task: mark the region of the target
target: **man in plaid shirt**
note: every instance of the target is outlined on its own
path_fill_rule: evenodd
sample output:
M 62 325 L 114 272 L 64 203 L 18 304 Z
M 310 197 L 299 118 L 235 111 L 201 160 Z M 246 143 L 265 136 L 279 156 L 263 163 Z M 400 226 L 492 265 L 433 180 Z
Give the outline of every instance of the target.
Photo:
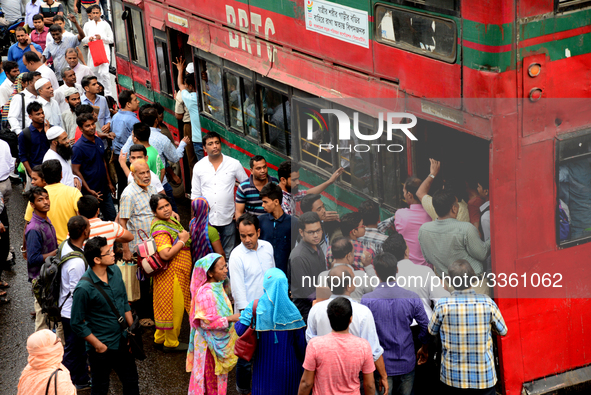
M 492 333 L 491 329 L 504 337 L 507 333 L 507 326 L 495 302 L 486 295 L 476 294 L 470 285 L 471 280 L 475 282 L 478 278 L 468 261 L 459 258 L 449 268 L 448 273 L 452 280 L 455 290 L 450 297 L 441 298 L 436 305 L 428 328 L 430 333 L 435 336 L 440 333 L 442 348 L 442 356 L 440 378 L 446 394 L 459 394 L 464 393 L 490 395 L 495 395 L 495 385 L 497 381 L 494 362 Z

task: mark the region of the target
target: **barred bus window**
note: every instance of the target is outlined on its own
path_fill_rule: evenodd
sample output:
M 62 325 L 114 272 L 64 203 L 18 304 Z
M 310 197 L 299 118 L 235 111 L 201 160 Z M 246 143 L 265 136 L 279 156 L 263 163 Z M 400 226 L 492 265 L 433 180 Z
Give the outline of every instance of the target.
M 241 89 L 240 78 L 230 73 L 226 73 L 227 104 L 230 116 L 230 126 L 244 133 L 244 121 L 242 103 L 243 105 L 243 95 Z
M 249 80 L 243 79 L 244 93 L 244 103 L 242 109 L 242 117 L 244 118 L 247 131 L 248 135 L 260 141 L 260 136 L 259 131 L 257 127 L 256 104 L 256 94 L 253 82 Z
M 334 144 L 329 122 L 330 118 L 320 114 L 320 107 L 297 101 L 294 101 L 297 119 L 296 124 L 298 128 L 297 135 L 299 138 L 300 160 L 332 173 L 333 168 L 332 153 L 330 146 Z M 311 135 L 308 134 L 308 120 L 312 121 Z
M 172 86 L 169 79 L 170 78 L 169 69 L 168 47 L 167 42 L 159 37 L 155 39 L 155 46 L 159 77 L 160 87 L 161 92 L 172 96 Z M 162 35 L 163 32 L 160 32 L 154 29 L 154 36 L 158 35 Z
M 266 87 L 261 87 L 261 107 L 263 110 L 263 116 L 262 123 L 265 142 L 280 152 L 288 156 L 291 156 L 291 112 L 290 103 L 288 97 L 280 93 Z
M 225 122 L 222 79 L 220 67 L 208 61 L 202 61 L 201 64 L 201 88 L 202 98 L 204 105 L 202 110 L 211 115 L 217 120 L 225 124 Z
M 124 11 L 124 7 L 120 1 L 115 1 L 112 3 L 113 11 L 113 24 L 115 39 L 115 43 L 116 53 L 128 59 L 129 54 L 128 52 L 126 32 L 125 22 L 122 17 Z
M 131 57 L 131 61 L 143 67 L 147 67 L 147 58 L 144 40 L 144 33 L 142 17 L 142 12 L 132 8 L 126 7 L 130 12 L 131 17 L 127 19 L 128 40 L 130 47 Z
M 407 154 L 406 150 L 410 149 L 406 143 L 406 137 L 400 131 L 393 133 L 393 139 L 389 142 L 384 134 L 381 142 L 390 148 L 380 152 L 379 157 L 379 162 L 382 169 L 382 175 L 381 180 L 384 190 L 384 203 L 393 208 L 405 207 L 406 205 L 403 201 L 403 192 L 402 194 L 403 184 L 408 176 L 407 163 Z M 383 128 L 387 127 L 385 122 Z

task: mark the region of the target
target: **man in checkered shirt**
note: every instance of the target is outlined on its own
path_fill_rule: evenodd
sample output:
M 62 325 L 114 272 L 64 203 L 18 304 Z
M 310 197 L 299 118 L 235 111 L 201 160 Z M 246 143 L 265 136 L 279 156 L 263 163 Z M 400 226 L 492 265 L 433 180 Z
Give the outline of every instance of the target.
M 445 390 L 443 394 L 459 394 L 466 393 L 482 395 L 495 395 L 495 385 L 497 381 L 494 363 L 492 330 L 502 336 L 507 335 L 507 326 L 495 302 L 486 295 L 477 294 L 470 288 L 470 280 L 475 281 L 479 279 L 468 261 L 460 259 L 450 265 L 448 272 L 455 290 L 450 297 L 441 298 L 436 305 L 428 328 L 431 335 L 436 336 L 440 334 L 442 346 L 442 354 L 440 379 Z

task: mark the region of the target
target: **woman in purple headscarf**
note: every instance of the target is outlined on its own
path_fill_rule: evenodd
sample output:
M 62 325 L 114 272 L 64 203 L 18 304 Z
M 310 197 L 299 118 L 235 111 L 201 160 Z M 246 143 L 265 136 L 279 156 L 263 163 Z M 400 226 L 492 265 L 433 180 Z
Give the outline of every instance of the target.
M 192 242 L 191 245 L 192 261 L 195 262 L 210 253 L 217 253 L 226 258 L 217 229 L 209 224 L 208 220 L 209 216 L 209 205 L 205 197 L 199 197 L 192 201 L 193 218 L 190 223 L 190 233 Z

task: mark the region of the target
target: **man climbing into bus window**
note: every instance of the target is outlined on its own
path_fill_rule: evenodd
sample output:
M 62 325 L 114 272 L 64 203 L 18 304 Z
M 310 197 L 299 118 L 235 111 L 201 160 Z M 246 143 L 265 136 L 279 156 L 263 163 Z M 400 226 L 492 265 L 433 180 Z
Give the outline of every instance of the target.
M 431 186 L 433 182 L 439 173 L 441 166 L 440 161 L 430 158 L 430 173 L 417 190 L 416 195 L 426 212 L 430 215 L 433 220 L 437 219 L 437 215 L 432 202 L 432 196 L 428 194 Z M 466 222 L 470 221 L 469 213 L 467 204 L 464 200 L 464 198 L 466 187 L 465 182 L 459 177 L 451 178 L 451 177 L 445 180 L 444 187 L 446 186 L 455 191 L 459 204 L 459 211 L 457 218 L 459 221 Z
M 240 184 L 236 192 L 236 199 L 235 197 L 236 206 L 235 219 L 239 218 L 245 212 L 258 216 L 266 213 L 262 205 L 262 200 L 259 194 L 262 188 L 270 182 L 278 184 L 278 180 L 274 177 L 268 175 L 268 170 L 267 163 L 264 157 L 260 155 L 256 155 L 250 159 L 250 168 L 251 174 L 249 178 Z
M 436 306 L 428 327 L 430 334 L 434 336 L 440 335 L 443 350 L 441 363 L 440 378 L 445 394 L 457 394 L 466 393 L 484 395 L 496 395 L 495 386 L 497 379 L 494 363 L 492 329 L 501 336 L 505 336 L 508 330 L 505 322 L 495 302 L 487 296 L 478 294 L 469 286 L 476 274 L 468 261 L 460 259 L 451 264 L 448 273 L 454 284 L 459 284 L 449 297 L 441 298 Z M 469 332 L 466 329 L 466 323 L 471 323 Z
M 319 245 L 325 255 L 326 256 L 330 243 L 334 237 L 341 236 L 342 234 L 340 227 L 339 217 L 337 211 L 326 211 L 325 205 L 319 194 L 313 194 L 309 193 L 302 199 L 300 207 L 303 213 L 310 212 L 315 212 L 321 220 L 323 232 L 322 238 Z
M 203 151 L 202 135 L 199 111 L 198 99 L 195 87 L 195 77 L 194 73 L 188 73 L 185 77 L 186 61 L 182 58 L 177 58 L 177 62 L 173 64 L 177 67 L 178 73 L 178 78 L 177 80 L 180 92 L 181 102 L 186 108 L 188 112 L 184 113 L 183 117 L 188 115 L 191 127 L 191 132 L 190 137 L 193 145 L 193 149 L 197 161 L 201 160 L 204 156 Z M 179 106 L 179 101 L 177 96 L 177 107 L 174 109 L 178 119 L 179 110 L 183 108 Z M 185 122 L 188 121 L 184 118 L 180 118 Z M 185 131 L 185 137 L 189 137 L 189 136 Z
M 418 237 L 422 252 L 427 262 L 433 265 L 436 273 L 440 276 L 447 274 L 450 264 L 459 259 L 463 259 L 470 263 L 476 274 L 481 275 L 484 270 L 486 258 L 490 255 L 490 240 L 483 242 L 480 238 L 477 229 L 471 224 L 457 220 L 459 208 L 458 200 L 452 191 L 445 189 L 435 193 L 433 197 L 433 204 L 439 219 L 426 223 L 421 226 Z M 483 282 L 484 289 L 478 291 L 486 291 L 486 286 Z

